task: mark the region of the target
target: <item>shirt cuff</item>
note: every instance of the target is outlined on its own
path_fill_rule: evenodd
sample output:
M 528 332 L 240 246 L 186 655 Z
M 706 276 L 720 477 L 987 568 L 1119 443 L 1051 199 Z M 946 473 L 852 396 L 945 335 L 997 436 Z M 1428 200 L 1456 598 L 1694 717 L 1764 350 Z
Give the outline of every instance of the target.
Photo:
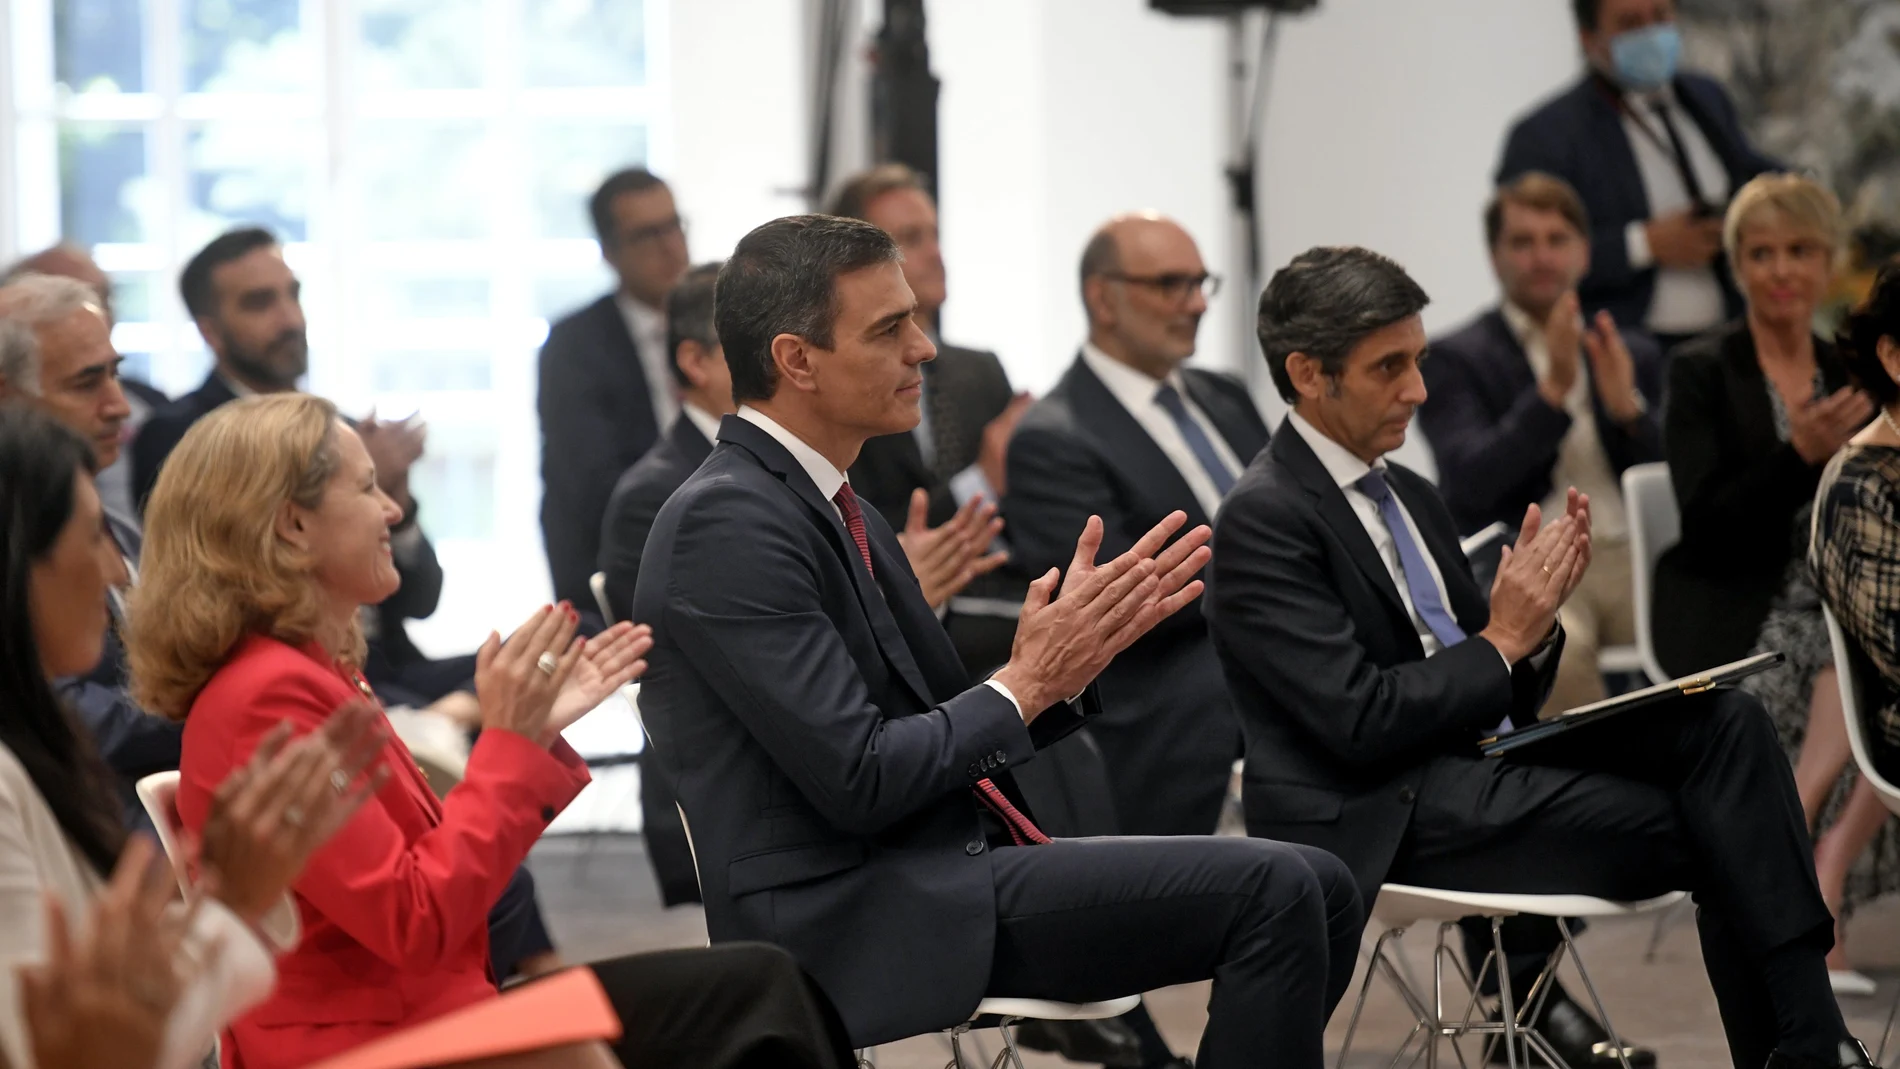
M 1646 227 L 1647 220 L 1636 220 L 1628 224 L 1625 231 L 1626 254 L 1631 270 L 1642 270 L 1651 267 L 1654 263 L 1653 255 L 1647 238 Z
M 949 480 L 949 487 L 959 508 L 980 495 L 992 503 L 997 502 L 997 496 L 980 467 L 976 464 L 972 464 L 956 474 Z
M 984 685 L 992 688 L 1009 702 L 1016 712 L 1019 718 L 1022 720 L 1023 714 L 1020 702 L 1008 687 L 992 678 L 984 681 Z

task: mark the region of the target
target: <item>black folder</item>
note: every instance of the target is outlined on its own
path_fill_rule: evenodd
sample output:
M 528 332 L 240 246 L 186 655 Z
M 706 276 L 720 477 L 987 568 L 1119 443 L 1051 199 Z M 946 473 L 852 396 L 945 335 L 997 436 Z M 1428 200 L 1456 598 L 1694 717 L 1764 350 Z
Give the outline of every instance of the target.
M 1515 730 L 1482 739 L 1478 746 L 1486 757 L 1499 757 L 1525 747 L 1549 740 L 1586 725 L 1621 713 L 1685 695 L 1699 694 L 1719 687 L 1731 685 L 1743 678 L 1781 665 L 1786 659 L 1781 652 L 1768 652 L 1723 665 L 1692 676 L 1680 678 L 1573 709 Z

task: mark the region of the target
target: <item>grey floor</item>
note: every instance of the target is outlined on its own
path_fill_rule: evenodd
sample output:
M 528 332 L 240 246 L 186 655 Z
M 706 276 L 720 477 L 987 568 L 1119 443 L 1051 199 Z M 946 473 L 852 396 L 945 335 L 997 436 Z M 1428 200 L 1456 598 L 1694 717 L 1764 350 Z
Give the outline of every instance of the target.
M 537 847 L 530 861 L 545 912 L 561 950 L 574 960 L 607 957 L 650 949 L 700 945 L 706 940 L 703 917 L 697 908 L 661 909 L 638 835 L 552 836 Z M 1600 922 L 1578 939 L 1581 950 L 1613 1021 L 1626 1035 L 1656 1048 L 1665 1069 L 1715 1069 L 1728 1064 L 1713 1000 L 1703 972 L 1693 924 L 1684 913 L 1666 928 L 1654 962 L 1644 963 L 1643 952 L 1654 926 L 1648 919 Z M 1872 1048 L 1877 1042 L 1900 976 L 1900 901 L 1885 901 L 1867 907 L 1849 922 L 1849 946 L 1856 964 L 1879 978 L 1882 990 L 1872 998 L 1842 1000 L 1851 1026 Z M 1400 999 L 1380 983 L 1374 985 L 1350 1064 L 1367 1069 L 1384 1065 L 1412 1024 Z M 1205 1020 L 1207 985 L 1199 983 L 1150 993 L 1148 1003 L 1163 1032 L 1178 1051 L 1191 1054 Z M 879 1069 L 941 1069 L 947 1057 L 944 1045 L 932 1036 L 879 1049 L 876 1059 Z M 1429 977 L 1429 932 L 1416 931 L 1404 951 L 1416 976 Z M 1351 996 L 1328 1030 L 1329 1051 L 1338 1051 Z M 1070 1064 L 1052 1056 L 1030 1056 L 1030 1067 L 1050 1067 Z

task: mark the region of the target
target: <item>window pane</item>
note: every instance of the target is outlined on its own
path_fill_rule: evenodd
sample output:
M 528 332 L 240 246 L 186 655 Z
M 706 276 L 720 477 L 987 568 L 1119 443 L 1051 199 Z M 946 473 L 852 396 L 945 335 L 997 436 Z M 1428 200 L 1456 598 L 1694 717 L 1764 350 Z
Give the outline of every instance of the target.
M 361 291 L 361 317 L 372 323 L 415 318 L 486 318 L 490 313 L 491 280 L 486 277 L 422 277 L 374 272 L 365 274 Z M 372 249 L 367 251 L 372 263 L 392 254 Z
M 640 123 L 573 123 L 539 122 L 527 131 L 525 158 L 537 238 L 594 238 L 587 202 L 602 180 L 614 171 L 646 162 L 646 127 Z
M 527 59 L 526 82 L 537 87 L 644 86 L 646 80 L 645 4 L 640 0 L 537 0 L 523 5 L 526 28 L 524 47 Z
M 353 151 L 357 163 L 364 238 L 371 240 L 466 240 L 488 237 L 487 190 L 494 172 L 485 130 L 480 122 L 436 122 L 401 120 L 366 120 L 360 123 Z
M 435 543 L 448 539 L 485 539 L 493 537 L 495 500 L 495 462 L 491 447 L 475 440 L 476 435 L 449 435 L 432 427 L 425 455 L 410 469 L 412 492 L 419 504 L 422 527 Z
M 162 207 L 160 190 L 147 178 L 146 135 L 142 128 L 103 123 L 62 122 L 59 127 L 61 233 L 65 240 L 88 246 L 103 242 L 137 243 L 148 240 Z
M 375 354 L 374 389 L 380 393 L 410 393 L 440 391 L 485 391 L 491 387 L 491 355 L 486 352 L 458 352 L 425 351 L 421 352 L 387 352 Z
M 104 91 L 143 92 L 144 4 L 137 0 L 57 0 L 53 4 L 56 80 L 71 92 Z
M 600 270 L 582 275 L 539 277 L 534 282 L 534 312 L 552 322 L 561 318 L 598 299 L 615 285 L 610 272 L 603 266 Z
M 188 133 L 186 151 L 191 214 L 182 229 L 185 248 L 194 250 L 224 230 L 240 225 L 259 225 L 271 230 L 284 242 L 305 241 L 312 187 L 318 175 L 316 149 L 321 143 L 320 129 L 312 122 L 275 122 L 223 121 L 203 124 Z
M 114 273 L 109 276 L 112 290 L 112 312 L 117 323 L 144 323 L 156 321 L 161 315 L 163 294 L 168 287 L 167 281 L 158 272 L 132 272 Z
M 315 42 L 302 33 L 299 0 L 182 0 L 184 22 L 185 88 L 191 92 L 262 92 L 311 89 L 318 83 Z
M 483 18 L 482 0 L 359 0 L 361 44 L 358 93 L 395 89 L 439 89 L 476 88 L 482 84 Z

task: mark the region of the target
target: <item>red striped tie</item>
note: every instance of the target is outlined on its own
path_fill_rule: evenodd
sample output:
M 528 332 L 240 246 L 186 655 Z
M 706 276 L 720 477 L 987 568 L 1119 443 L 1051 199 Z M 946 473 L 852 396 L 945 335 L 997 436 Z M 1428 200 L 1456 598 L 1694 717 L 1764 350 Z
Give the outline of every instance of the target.
M 977 797 L 1001 819 L 1016 845 L 1047 844 L 1053 841 L 1037 828 L 1032 821 L 1012 804 L 991 779 L 985 778 L 978 781 L 973 790 Z M 849 483 L 843 483 L 833 499 L 869 573 L 875 578 L 875 568 L 872 562 L 862 510 Z

